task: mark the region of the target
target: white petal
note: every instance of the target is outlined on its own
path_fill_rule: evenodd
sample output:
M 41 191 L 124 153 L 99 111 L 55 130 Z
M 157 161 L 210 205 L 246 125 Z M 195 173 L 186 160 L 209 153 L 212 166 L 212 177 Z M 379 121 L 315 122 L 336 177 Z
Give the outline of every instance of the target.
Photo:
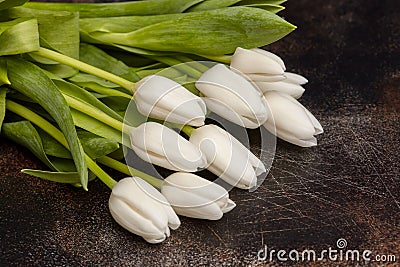
M 261 93 L 248 81 L 242 76 L 228 69 L 225 65 L 217 64 L 204 73 L 196 83 L 196 86 L 205 97 L 206 105 L 209 98 L 212 102 L 212 107 L 214 112 L 223 117 L 233 118 L 232 112 L 237 113 L 238 118 L 243 117 L 257 122 L 265 121 L 268 116 L 268 110 Z M 224 103 L 226 107 L 218 108 L 219 103 Z M 211 109 L 209 105 L 207 107 Z M 229 107 L 229 112 L 227 107 Z
M 164 185 L 172 186 L 181 190 L 189 192 L 207 200 L 207 202 L 223 201 L 227 201 L 228 192 L 222 187 L 217 184 L 207 180 L 201 177 L 191 173 L 177 172 L 167 177 L 164 181 Z M 204 205 L 204 203 L 200 203 L 197 205 Z
M 139 112 L 146 116 L 182 124 L 189 124 L 196 119 L 196 125 L 198 120 L 205 117 L 205 113 L 206 111 L 204 102 L 198 97 L 176 82 L 164 77 L 156 75 L 151 75 L 140 81 L 134 96 Z
M 314 125 L 310 119 L 303 106 L 293 98 L 287 95 L 271 91 L 266 93 L 265 96 L 267 100 L 272 113 L 276 128 L 281 132 L 285 132 L 289 135 L 293 136 L 297 139 L 301 139 L 306 140 L 312 137 L 315 133 Z
M 238 47 L 235 52 L 231 59 L 231 68 L 235 69 L 247 74 L 252 73 L 266 73 L 274 75 L 280 75 L 284 73 L 284 69 L 280 64 L 284 62 L 277 62 L 277 56 L 271 56 L 271 53 L 264 51 L 262 51 L 266 53 L 262 53 L 258 50 L 254 51 L 255 50 L 249 50 Z
M 268 57 L 276 62 L 280 65 L 283 70 L 287 70 L 286 69 L 284 62 L 280 57 L 273 53 L 259 48 L 253 48 L 251 50 Z
M 159 191 L 151 185 L 143 180 L 139 178 L 134 177 L 135 181 L 142 190 L 162 206 L 168 218 L 168 226 L 175 230 L 176 229 L 180 226 L 180 222 L 179 218 L 173 210 L 168 201 L 161 193 L 160 191 Z
M 284 75 L 287 78 L 285 79 L 288 83 L 289 82 L 296 84 L 303 85 L 309 82 L 308 81 L 305 77 L 304 77 L 298 74 L 293 73 L 289 72 L 285 72 Z
M 127 230 L 133 233 L 143 237 L 147 242 L 152 243 L 158 243 L 164 241 L 166 237 L 166 234 L 153 224 L 151 220 L 147 219 L 134 211 L 127 203 L 120 199 L 113 199 L 109 204 L 110 213 L 117 223 Z
M 255 83 L 259 90 L 263 92 L 264 93 L 271 91 L 276 91 L 282 93 L 287 94 L 297 99 L 301 97 L 305 90 L 301 85 L 290 83 L 285 81 L 271 82 L 255 82 Z
M 211 164 L 208 168 L 209 170 L 230 184 L 242 188 L 249 188 L 255 186 L 257 179 L 255 171 L 250 161 L 249 151 L 242 145 L 238 141 L 236 142 L 234 137 L 225 131 L 214 125 L 206 125 L 193 131 L 189 141 L 196 145 L 197 145 L 206 157 L 209 164 Z
M 173 170 L 192 171 L 197 171 L 197 169 L 205 167 L 206 163 L 200 151 L 188 141 L 172 130 L 160 124 L 153 122 L 147 122 L 132 130 L 131 133 L 131 137 L 132 149 L 143 159 L 150 162 Z
M 275 82 L 285 80 L 285 76 L 283 75 L 277 75 L 259 74 L 246 74 L 246 78 L 247 77 L 251 80 L 255 82 Z

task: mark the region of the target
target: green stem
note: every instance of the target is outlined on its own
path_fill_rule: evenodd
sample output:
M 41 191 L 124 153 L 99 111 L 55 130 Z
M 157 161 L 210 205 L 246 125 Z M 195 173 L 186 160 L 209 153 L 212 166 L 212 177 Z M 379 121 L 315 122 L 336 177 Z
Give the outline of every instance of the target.
M 135 91 L 135 83 L 134 83 L 123 78 L 103 70 L 83 62 L 54 51 L 42 47 L 37 51 L 32 53 L 39 56 L 64 64 L 79 70 L 93 75 L 104 79 L 114 83 L 124 88 L 131 93 Z
M 202 73 L 203 73 L 209 69 L 208 67 L 199 62 L 195 61 L 192 59 L 186 56 L 181 55 L 177 55 L 179 56 L 174 57 L 182 62 L 189 62 L 188 65 L 189 65 Z
M 104 165 L 112 168 L 122 173 L 126 174 L 130 176 L 136 176 L 146 181 L 155 187 L 160 188 L 162 187 L 163 181 L 138 170 L 128 166 L 116 160 L 106 156 L 104 156 L 97 159 L 98 162 Z
M 64 94 L 63 95 L 67 102 L 69 106 L 90 116 L 104 123 L 121 132 L 125 131 L 124 130 L 124 124 L 121 122 L 109 116 L 105 113 L 96 108 L 81 101 L 77 99 Z
M 131 98 L 132 100 L 132 95 L 127 94 L 118 90 L 108 88 L 95 83 L 93 83 L 87 82 L 89 83 L 81 82 L 72 82 L 82 87 L 87 88 L 97 93 L 109 96 L 117 96 L 126 98 L 130 100 Z
M 231 60 L 231 57 L 233 56 L 227 55 L 218 56 L 206 55 L 201 55 L 202 57 L 215 61 L 227 64 L 230 64 Z
M 196 128 L 186 125 L 184 125 L 181 129 L 186 135 L 190 137 L 192 133 L 195 129 Z
M 6 108 L 10 111 L 28 120 L 39 127 L 51 136 L 66 148 L 69 150 L 69 146 L 62 132 L 46 120 L 40 116 L 28 109 L 17 103 L 10 100 L 6 100 Z M 85 159 L 87 163 L 88 167 L 97 177 L 111 189 L 117 182 L 113 179 L 96 164 L 90 157 L 85 154 Z
M 200 78 L 202 74 L 202 72 L 201 72 L 196 69 L 192 67 L 187 64 L 182 64 L 182 62 L 174 58 L 168 57 L 153 56 L 152 58 L 158 61 L 173 67 L 181 71 L 185 74 L 189 75 L 196 79 Z

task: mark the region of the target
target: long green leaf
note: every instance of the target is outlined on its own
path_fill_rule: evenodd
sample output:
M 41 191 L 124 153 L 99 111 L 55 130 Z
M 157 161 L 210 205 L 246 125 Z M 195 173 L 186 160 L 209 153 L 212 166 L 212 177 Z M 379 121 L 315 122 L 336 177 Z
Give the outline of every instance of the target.
M 0 133 L 1 131 L 3 122 L 5 117 L 6 109 L 6 97 L 7 89 L 4 87 L 0 87 Z
M 17 6 L 22 5 L 29 0 L 3 0 L 1 1 L 0 2 L 0 10 L 2 10 L 9 9 L 9 8 Z
M 39 34 L 37 20 L 35 19 L 28 19 L 21 18 L 10 21 L 4 22 L 0 22 L 0 56 L 5 55 L 12 55 L 36 51 L 39 49 Z
M 237 3 L 241 1 L 242 0 L 206 0 L 188 9 L 187 12 L 196 12 L 200 11 L 209 10 L 215 9 L 228 7 Z
M 188 13 L 187 15 L 179 19 L 166 21 L 148 26 L 129 33 L 112 33 L 92 32 L 93 37 L 106 43 L 111 43 L 140 48 L 144 48 L 157 51 L 171 51 L 204 55 L 219 55 L 232 53 L 238 47 L 250 48 L 262 46 L 278 40 L 296 28 L 278 16 L 270 12 L 258 8 L 242 7 L 230 7 L 209 11 Z
M 4 84 L 10 84 L 10 82 L 8 78 L 7 71 L 7 63 L 5 58 L 1 57 L 0 58 L 0 86 Z
M 22 172 L 36 177 L 55 182 L 60 183 L 64 183 L 75 184 L 80 183 L 80 177 L 78 173 L 76 172 L 56 172 L 37 170 L 27 169 L 23 169 Z
M 121 61 L 109 55 L 102 50 L 92 45 L 86 44 L 80 44 L 80 60 L 89 64 L 97 67 L 112 73 L 128 80 L 135 82 L 139 80 L 139 78 L 136 74 L 131 68 Z
M 78 138 L 68 105 L 56 86 L 52 81 L 40 68 L 29 62 L 14 58 L 9 58 L 7 62 L 9 71 L 9 78 L 11 82 L 11 86 L 18 91 L 26 95 L 38 103 L 52 116 L 59 126 L 63 133 L 67 141 L 77 169 L 80 175 L 80 182 L 85 189 L 87 188 L 88 176 L 88 171 L 83 150 Z
M 119 148 L 119 146 L 118 142 L 108 139 L 100 137 L 92 133 L 86 131 L 80 130 L 79 132 L 78 130 L 78 135 L 81 141 L 83 147 L 85 151 L 92 159 L 96 159 L 109 154 L 115 151 Z
M 36 130 L 29 121 L 18 121 L 20 122 L 4 123 L 2 129 L 2 134 L 7 138 L 27 148 L 48 167 L 53 170 L 58 170 L 47 157 L 43 147 L 42 140 Z
M 75 125 L 79 127 L 95 134 L 102 137 L 115 141 L 119 143 L 122 143 L 122 137 L 121 132 L 97 120 L 92 117 L 85 114 L 79 111 L 72 109 L 71 108 L 71 112 Z
M 78 59 L 79 57 L 79 17 L 78 13 L 63 11 L 56 11 L 32 9 L 20 7 L 13 8 L 8 11 L 8 16 L 12 18 L 36 18 L 38 22 L 41 42 L 41 46 L 53 49 L 65 55 Z M 48 60 L 42 60 L 39 62 L 48 63 Z
M 148 15 L 178 13 L 180 13 L 203 0 L 149 0 L 147 1 L 133 1 L 122 3 L 104 3 L 100 4 L 70 3 L 51 3 L 29 2 L 24 6 L 31 8 L 53 10 L 65 10 L 79 12 L 82 18 L 89 17 L 109 17 L 118 16 L 141 15 L 141 16 Z
M 44 131 L 42 129 L 38 128 L 35 127 L 42 141 L 44 152 L 49 156 L 66 159 L 72 159 L 71 152 L 67 149 L 52 137 Z M 51 160 L 54 166 L 54 161 Z
M 106 105 L 100 101 L 94 96 L 93 95 L 82 88 L 76 85 L 70 83 L 63 80 L 53 80 L 53 81 L 58 87 L 62 93 L 72 97 L 77 98 L 97 108 L 113 118 L 118 120 L 122 122 L 123 121 L 123 117 L 122 117 L 117 113 L 111 109 Z

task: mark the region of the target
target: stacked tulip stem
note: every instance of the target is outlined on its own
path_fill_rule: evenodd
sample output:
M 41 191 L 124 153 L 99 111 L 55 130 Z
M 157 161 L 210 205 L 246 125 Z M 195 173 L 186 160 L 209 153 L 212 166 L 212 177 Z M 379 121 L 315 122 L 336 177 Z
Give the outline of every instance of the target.
M 69 184 L 88 190 L 91 181 L 97 177 L 112 190 L 109 200 L 109 209 L 116 222 L 129 231 L 142 237 L 149 243 L 163 242 L 181 224 L 178 215 L 201 219 L 217 220 L 237 206 L 230 198 L 227 189 L 193 173 L 206 169 L 232 187 L 247 189 L 255 188 L 259 183 L 259 177 L 268 171 L 263 162 L 232 134 L 215 124 L 205 124 L 207 116 L 211 111 L 231 123 L 250 129 L 264 127 L 279 138 L 300 146 L 309 147 L 318 144 L 315 136 L 323 131 L 317 119 L 296 100 L 303 94 L 306 79 L 300 75 L 287 72 L 283 60 L 275 54 L 256 48 L 276 41 L 296 28 L 275 14 L 283 9 L 281 1 L 152 0 L 107 4 L 46 3 L 5 0 L 0 2 L 0 128 L 3 136 L 26 147 L 46 166 L 46 170 L 23 169 L 23 172 L 50 181 Z M 124 149 L 132 151 L 142 160 L 176 172 L 163 179 L 154 177 L 124 162 Z M 130 177 L 116 181 L 102 169 L 101 164 L 110 167 Z

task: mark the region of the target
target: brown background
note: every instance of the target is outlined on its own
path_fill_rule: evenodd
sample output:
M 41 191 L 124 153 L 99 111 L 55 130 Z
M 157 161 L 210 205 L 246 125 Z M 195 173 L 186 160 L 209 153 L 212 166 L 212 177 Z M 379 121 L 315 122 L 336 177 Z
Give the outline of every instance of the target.
M 336 239 L 346 238 L 349 249 L 368 249 L 381 254 L 396 254 L 400 261 L 400 185 L 399 139 L 400 127 L 400 38 L 399 5 L 397 0 L 375 1 L 292 0 L 284 4 L 288 8 L 280 14 L 299 27 L 291 35 L 267 48 L 283 57 L 289 70 L 302 74 L 310 79 L 301 102 L 313 112 L 323 125 L 325 132 L 319 139 L 319 147 L 304 149 L 279 141 L 273 167 L 265 183 L 254 193 L 238 190 L 231 191 L 231 197 L 239 206 L 219 221 L 213 222 L 182 218 L 182 225 L 164 244 L 150 245 L 118 226 L 109 215 L 107 205 L 109 190 L 99 181 L 91 182 L 89 192 L 27 176 L 19 172 L 21 168 L 43 168 L 42 164 L 27 150 L 2 138 L 0 142 L 0 239 L 0 265 L 75 266 L 103 265 L 108 266 L 164 264 L 169 265 L 225 265 L 264 264 L 269 262 L 257 262 L 257 253 L 265 244 L 272 249 L 325 249 L 336 246 Z M 254 132 L 250 132 L 255 150 L 258 146 Z

